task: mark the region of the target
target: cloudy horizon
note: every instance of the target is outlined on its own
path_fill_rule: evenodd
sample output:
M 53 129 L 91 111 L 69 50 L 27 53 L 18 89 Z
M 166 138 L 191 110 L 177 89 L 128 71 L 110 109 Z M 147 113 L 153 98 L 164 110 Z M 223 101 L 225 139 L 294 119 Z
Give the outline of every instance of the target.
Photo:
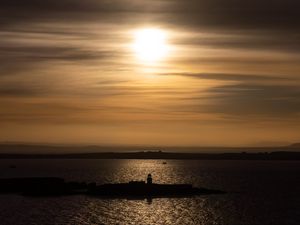
M 1 131 L 0 141 L 54 143 L 137 145 L 152 145 L 225 146 L 268 145 L 299 142 L 300 118 L 300 2 L 293 0 L 242 1 L 202 0 L 175 1 L 159 0 L 150 1 L 138 0 L 88 1 L 70 0 L 48 0 L 44 1 L 30 0 L 5 0 L 0 2 L 0 116 Z M 132 48 L 135 32 L 148 28 L 161 30 L 166 34 L 169 52 L 164 58 L 150 63 L 141 61 Z

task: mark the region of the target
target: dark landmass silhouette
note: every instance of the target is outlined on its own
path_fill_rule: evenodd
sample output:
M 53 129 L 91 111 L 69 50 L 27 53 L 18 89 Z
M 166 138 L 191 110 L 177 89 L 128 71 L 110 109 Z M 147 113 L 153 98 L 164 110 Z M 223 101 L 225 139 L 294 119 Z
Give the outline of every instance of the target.
M 96 183 L 74 182 L 66 182 L 64 179 L 55 177 L 30 177 L 28 178 L 12 178 L 0 179 L 0 193 L 5 194 L 11 193 L 15 194 L 19 194 L 27 196 L 57 196 L 83 194 L 94 196 L 110 198 L 127 198 L 131 199 L 136 198 L 142 199 L 149 198 L 178 197 L 189 197 L 197 195 L 219 194 L 223 194 L 227 192 L 218 190 L 203 188 L 198 188 L 194 187 L 190 184 L 166 184 L 146 183 L 143 181 L 132 181 L 128 183 L 120 183 L 96 185 Z
M 300 144 L 298 143 L 293 145 L 278 147 L 208 147 L 166 147 L 162 148 L 158 147 L 136 147 L 88 146 L 58 146 L 36 145 L 26 145 L 0 144 L 0 159 L 48 159 L 46 158 L 52 159 L 105 159 L 196 159 L 219 160 L 300 160 Z
M 300 149 L 300 143 L 293 143 L 295 144 L 291 144 L 289 147 L 293 148 Z

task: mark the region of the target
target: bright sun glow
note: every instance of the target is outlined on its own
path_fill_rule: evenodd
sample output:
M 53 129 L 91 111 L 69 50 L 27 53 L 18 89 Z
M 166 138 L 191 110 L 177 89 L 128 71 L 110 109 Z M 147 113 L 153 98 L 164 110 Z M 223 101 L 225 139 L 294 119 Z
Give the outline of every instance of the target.
M 133 49 L 137 57 L 141 60 L 147 62 L 155 62 L 161 60 L 167 55 L 168 51 L 168 46 L 166 42 L 166 34 L 167 33 L 162 30 L 158 29 L 140 29 L 142 30 L 137 30 L 134 35 L 134 38 Z

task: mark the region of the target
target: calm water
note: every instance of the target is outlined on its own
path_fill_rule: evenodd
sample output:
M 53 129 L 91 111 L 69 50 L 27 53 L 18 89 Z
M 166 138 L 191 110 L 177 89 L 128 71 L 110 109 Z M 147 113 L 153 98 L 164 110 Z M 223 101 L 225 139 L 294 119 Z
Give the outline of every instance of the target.
M 152 173 L 154 182 L 163 183 L 191 183 L 197 186 L 226 190 L 229 194 L 212 196 L 202 196 L 191 198 L 169 198 L 153 199 L 151 203 L 144 200 L 110 199 L 103 199 L 85 196 L 74 196 L 43 198 L 35 198 L 12 195 L 0 195 L 0 225 L 13 224 L 73 224 L 181 224 L 201 224 L 205 225 L 220 224 L 240 224 L 259 225 L 276 224 L 280 225 L 291 224 L 300 225 L 300 162 L 264 161 L 216 161 L 194 160 L 188 161 L 180 160 L 0 160 L 0 177 L 57 176 L 70 180 L 102 183 L 111 182 L 126 182 L 130 180 L 145 180 L 147 173 Z M 8 167 L 12 164 L 17 166 L 16 170 Z

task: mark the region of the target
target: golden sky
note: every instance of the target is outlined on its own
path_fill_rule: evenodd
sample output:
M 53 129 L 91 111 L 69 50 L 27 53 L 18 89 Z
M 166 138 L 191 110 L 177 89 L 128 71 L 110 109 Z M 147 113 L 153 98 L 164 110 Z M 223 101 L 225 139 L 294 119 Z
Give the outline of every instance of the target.
M 291 0 L 241 1 L 201 0 L 174 1 L 160 0 L 149 1 L 141 0 L 115 0 L 111 1 L 87 0 L 53 0 L 37 1 L 5 0 L 0 2 L 0 141 L 51 143 L 132 145 L 189 145 L 212 146 L 271 145 L 285 144 L 300 141 L 300 119 L 300 2 Z

